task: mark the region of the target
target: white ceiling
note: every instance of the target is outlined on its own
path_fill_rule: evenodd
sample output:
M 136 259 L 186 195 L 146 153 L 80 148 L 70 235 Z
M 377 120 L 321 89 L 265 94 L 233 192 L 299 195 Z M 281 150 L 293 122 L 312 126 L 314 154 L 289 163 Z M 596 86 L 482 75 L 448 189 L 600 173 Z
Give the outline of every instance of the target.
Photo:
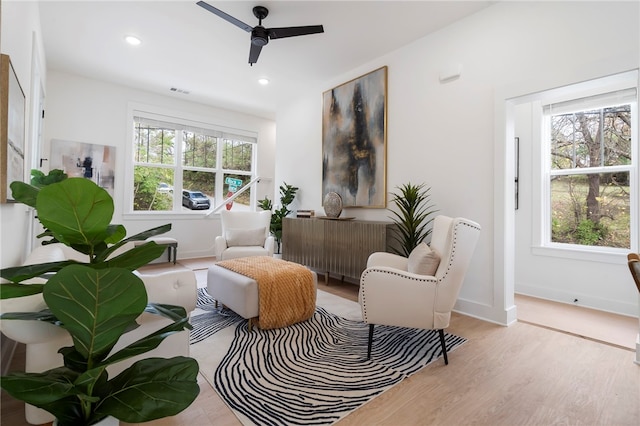
M 48 69 L 60 70 L 210 105 L 273 118 L 279 99 L 286 99 L 306 84 L 324 82 L 478 11 L 495 2 L 485 1 L 283 1 L 266 0 L 246 1 L 207 1 L 213 6 L 252 26 L 259 24 L 251 11 L 254 6 L 261 5 L 269 8 L 269 16 L 262 22 L 265 28 L 323 24 L 325 33 L 274 40 L 264 47 L 256 65 L 248 66 L 250 34 L 196 5 L 196 0 L 154 1 L 103 1 L 83 0 L 67 1 L 43 0 L 40 5 L 42 30 Z M 141 46 L 133 47 L 124 42 L 124 35 L 134 34 L 143 40 Z M 257 84 L 258 77 L 267 77 L 272 82 L 267 87 Z M 169 90 L 173 87 L 190 93 L 176 93 Z

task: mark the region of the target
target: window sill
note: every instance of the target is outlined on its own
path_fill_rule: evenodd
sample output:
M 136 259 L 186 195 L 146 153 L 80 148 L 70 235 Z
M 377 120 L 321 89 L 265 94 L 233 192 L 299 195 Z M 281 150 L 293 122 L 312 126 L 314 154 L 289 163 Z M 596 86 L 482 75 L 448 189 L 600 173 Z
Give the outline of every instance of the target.
M 553 247 L 547 246 L 538 246 L 532 247 L 532 254 L 534 255 L 570 259 L 582 261 L 627 265 L 627 254 L 633 250 L 627 249 L 608 248 L 567 245 L 566 247 L 558 245 Z
M 123 220 L 130 221 L 142 220 L 146 221 L 151 220 L 177 220 L 198 219 L 215 218 L 219 218 L 219 212 L 207 217 L 208 211 L 173 212 L 148 211 L 150 212 L 131 212 L 123 214 Z

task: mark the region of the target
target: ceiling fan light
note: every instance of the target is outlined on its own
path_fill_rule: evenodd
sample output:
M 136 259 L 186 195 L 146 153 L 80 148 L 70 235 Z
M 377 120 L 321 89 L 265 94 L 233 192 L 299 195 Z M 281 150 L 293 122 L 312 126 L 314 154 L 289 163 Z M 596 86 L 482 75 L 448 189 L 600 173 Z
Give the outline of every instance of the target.
M 132 35 L 128 35 L 126 36 L 125 37 L 125 41 L 129 44 L 133 46 L 136 46 L 141 44 L 141 39 L 140 39 L 137 37 Z
M 264 85 L 268 85 L 270 81 L 268 80 L 270 79 L 264 78 L 259 78 L 258 81 L 259 84 Z
M 254 45 L 259 46 L 261 47 L 267 45 L 269 41 L 267 37 L 257 36 L 253 36 L 255 37 L 252 37 L 251 41 Z

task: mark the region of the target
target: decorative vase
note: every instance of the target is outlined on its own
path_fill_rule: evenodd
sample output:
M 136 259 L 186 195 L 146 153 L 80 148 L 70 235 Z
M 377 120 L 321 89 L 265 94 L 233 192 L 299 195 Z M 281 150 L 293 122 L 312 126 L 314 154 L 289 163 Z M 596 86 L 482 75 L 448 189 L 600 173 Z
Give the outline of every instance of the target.
M 332 218 L 338 218 L 342 211 L 342 201 L 341 197 L 338 193 L 334 192 L 330 192 L 326 194 L 324 200 L 323 205 L 326 216 Z

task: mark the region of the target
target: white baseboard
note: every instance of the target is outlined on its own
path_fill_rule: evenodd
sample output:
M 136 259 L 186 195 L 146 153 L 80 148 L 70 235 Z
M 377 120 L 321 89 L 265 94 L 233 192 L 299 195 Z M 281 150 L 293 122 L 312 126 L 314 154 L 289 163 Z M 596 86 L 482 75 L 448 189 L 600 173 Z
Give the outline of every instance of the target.
M 517 310 L 515 305 L 505 309 L 492 306 L 465 299 L 458 299 L 454 307 L 454 311 L 462 314 L 490 322 L 505 326 L 509 326 L 517 321 Z
M 638 317 L 638 306 L 636 301 L 623 302 L 598 298 L 584 294 L 570 294 L 561 290 L 525 285 L 517 285 L 515 292 L 524 295 L 562 303 L 566 303 L 626 316 Z M 580 301 L 576 303 L 572 303 L 576 298 Z

